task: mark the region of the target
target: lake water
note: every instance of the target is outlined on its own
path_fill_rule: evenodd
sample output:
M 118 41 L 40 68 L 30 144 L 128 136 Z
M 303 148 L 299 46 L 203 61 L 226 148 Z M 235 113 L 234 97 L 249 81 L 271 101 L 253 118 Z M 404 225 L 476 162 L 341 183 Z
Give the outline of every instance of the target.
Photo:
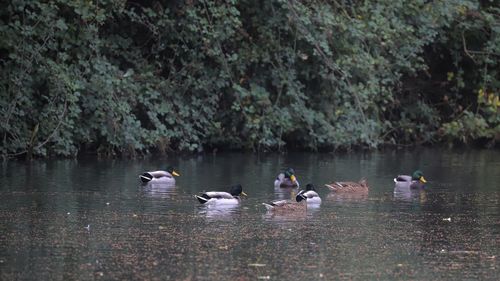
M 438 149 L 342 154 L 297 153 L 260 155 L 240 153 L 227 153 L 170 159 L 165 157 L 136 160 L 63 160 L 23 162 L 12 161 L 1 164 L 0 194 L 0 280 L 332 280 L 500 280 L 500 152 L 496 150 L 451 151 Z M 284 167 L 293 167 L 301 184 L 315 183 L 323 200 L 319 208 L 312 208 L 301 214 L 268 214 L 261 203 L 281 198 L 290 198 L 290 191 L 274 189 L 273 182 L 278 172 Z M 239 206 L 223 209 L 200 206 L 193 196 L 203 191 L 219 190 L 239 182 L 248 195 Z M 137 176 L 143 171 L 163 168 L 173 164 L 181 174 L 175 187 L 141 187 Z M 339 196 L 320 186 L 334 180 L 356 180 L 365 177 L 372 188 L 367 196 Z M 429 181 L 427 190 L 416 192 L 394 192 L 393 177 L 400 173 L 410 173 L 418 167 Z

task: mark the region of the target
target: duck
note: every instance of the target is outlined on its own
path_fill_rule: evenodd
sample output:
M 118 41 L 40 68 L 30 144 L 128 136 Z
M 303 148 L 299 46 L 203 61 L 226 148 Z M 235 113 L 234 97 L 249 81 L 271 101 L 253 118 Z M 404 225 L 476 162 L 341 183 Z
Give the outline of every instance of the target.
M 315 189 L 314 185 L 310 183 L 306 185 L 306 189 L 305 190 L 301 190 L 297 193 L 296 197 L 296 201 L 299 202 L 305 200 L 307 204 L 320 204 L 322 200 L 321 199 Z
M 302 212 L 307 210 L 307 205 L 304 201 L 298 202 L 294 202 L 290 200 L 278 200 L 268 203 L 261 203 L 266 207 L 267 211 L 276 211 L 280 212 L 280 211 L 293 213 L 291 212 Z
M 247 196 L 247 194 L 243 192 L 243 188 L 242 188 L 241 184 L 237 184 L 230 187 L 228 192 L 222 191 L 213 191 L 205 192 L 201 195 L 195 195 L 195 198 L 202 204 L 206 205 L 210 205 L 214 204 L 221 205 L 227 204 L 228 205 L 235 205 L 240 203 L 240 196 Z
M 368 183 L 367 183 L 366 179 L 362 179 L 358 182 L 352 182 L 348 181 L 342 182 L 335 182 L 328 184 L 324 185 L 332 191 L 333 191 L 337 193 L 356 193 L 360 194 L 364 193 L 368 193 L 369 189 Z
M 149 183 L 174 184 L 176 183 L 174 176 L 180 176 L 180 174 L 179 173 L 175 171 L 173 167 L 169 166 L 165 171 L 153 171 L 145 172 L 139 176 L 140 180 L 144 183 Z
M 424 177 L 423 172 L 419 170 L 417 170 L 411 175 L 413 176 L 405 175 L 398 175 L 395 179 L 394 177 L 395 187 L 402 188 L 406 188 L 419 189 L 424 188 L 427 181 Z
M 274 186 L 277 187 L 287 188 L 288 187 L 295 188 L 300 186 L 299 183 L 296 178 L 294 169 L 288 167 L 285 171 L 279 174 L 278 175 L 274 183 Z

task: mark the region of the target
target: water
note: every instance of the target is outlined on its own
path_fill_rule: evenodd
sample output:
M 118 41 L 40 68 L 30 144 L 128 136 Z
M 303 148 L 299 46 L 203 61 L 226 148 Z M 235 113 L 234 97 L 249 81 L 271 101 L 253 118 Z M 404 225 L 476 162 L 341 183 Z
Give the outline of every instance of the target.
M 412 151 L 395 151 L 338 155 L 302 153 L 261 155 L 234 153 L 172 159 L 120 160 L 78 160 L 36 161 L 28 163 L 12 161 L 1 165 L 0 193 L 0 280 L 311 280 L 400 280 L 500 280 L 500 151 L 443 151 L 436 148 Z M 302 185 L 312 182 L 319 186 L 334 180 L 357 180 L 365 176 L 372 188 L 367 196 L 335 195 L 320 186 L 317 191 L 324 200 L 319 208 L 310 209 L 304 214 L 268 214 L 260 203 L 279 198 L 290 198 L 290 191 L 274 190 L 273 181 L 280 169 L 293 166 Z M 220 209 L 201 206 L 192 196 L 206 190 L 217 190 L 239 182 L 249 195 L 239 206 Z M 181 174 L 175 187 L 140 187 L 137 176 L 140 172 L 165 167 L 173 164 Z M 410 173 L 417 168 L 423 170 L 429 182 L 427 191 L 394 193 L 393 178 L 397 173 Z

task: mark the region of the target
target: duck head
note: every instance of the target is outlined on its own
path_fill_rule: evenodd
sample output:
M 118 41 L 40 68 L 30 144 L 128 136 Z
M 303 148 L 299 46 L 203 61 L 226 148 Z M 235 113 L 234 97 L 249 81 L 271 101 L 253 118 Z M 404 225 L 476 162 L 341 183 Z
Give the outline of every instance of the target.
M 287 168 L 289 169 L 286 169 L 284 173 L 286 179 L 287 178 L 289 178 L 294 184 L 296 181 L 296 179 L 294 170 L 291 168 Z
M 423 184 L 427 182 L 423 175 L 423 172 L 419 170 L 415 171 L 412 175 L 412 180 L 421 182 Z
M 175 176 L 180 176 L 180 174 L 174 170 L 175 169 L 171 166 L 167 167 L 166 171 L 172 175 Z
M 305 192 L 310 191 L 315 191 L 315 188 L 313 184 L 312 183 L 308 183 L 306 186 L 306 189 L 304 190 L 299 191 L 299 192 L 296 196 L 296 200 L 297 202 L 301 202 L 302 200 L 306 200 L 307 198 L 304 194 Z
M 315 191 L 315 187 L 312 183 L 308 183 L 306 186 L 306 191 L 312 191 L 310 190 Z
M 238 196 L 242 195 L 243 196 L 247 196 L 247 194 L 242 191 L 242 188 L 241 184 L 236 184 L 238 185 L 231 186 L 229 192 L 232 196 Z

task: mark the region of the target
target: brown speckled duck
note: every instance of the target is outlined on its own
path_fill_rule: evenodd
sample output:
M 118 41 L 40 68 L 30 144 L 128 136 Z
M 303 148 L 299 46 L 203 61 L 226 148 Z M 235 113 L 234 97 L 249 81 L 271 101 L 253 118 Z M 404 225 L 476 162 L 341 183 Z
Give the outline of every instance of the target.
M 369 189 L 368 183 L 367 183 L 366 179 L 363 179 L 358 182 L 334 182 L 329 184 L 325 184 L 325 186 L 329 188 L 330 190 L 335 192 L 338 193 L 368 193 Z
M 305 202 L 305 200 L 301 202 L 293 202 L 289 200 L 277 200 L 279 201 L 274 201 L 270 203 L 261 203 L 266 207 L 267 211 L 288 212 L 292 213 L 293 212 L 305 212 L 307 209 L 307 205 Z

